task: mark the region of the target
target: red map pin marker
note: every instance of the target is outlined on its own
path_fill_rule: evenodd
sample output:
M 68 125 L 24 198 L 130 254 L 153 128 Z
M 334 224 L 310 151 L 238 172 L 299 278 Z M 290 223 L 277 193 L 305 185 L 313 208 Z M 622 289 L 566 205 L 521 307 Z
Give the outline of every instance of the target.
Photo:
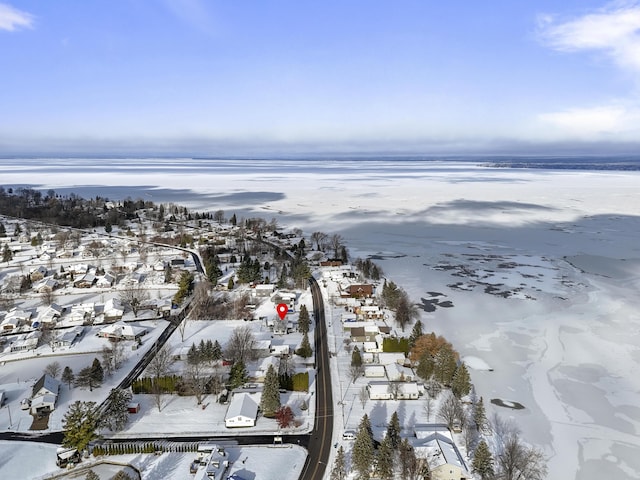
M 285 317 L 288 312 L 288 307 L 286 304 L 282 303 L 280 305 L 279 303 L 276 307 L 277 312 L 281 320 L 284 320 Z

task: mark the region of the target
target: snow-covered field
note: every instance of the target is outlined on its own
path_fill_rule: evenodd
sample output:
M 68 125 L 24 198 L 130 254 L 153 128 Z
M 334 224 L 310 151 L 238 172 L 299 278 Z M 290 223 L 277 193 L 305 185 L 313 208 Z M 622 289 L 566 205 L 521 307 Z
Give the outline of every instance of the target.
M 138 161 L 135 174 L 121 161 L 99 176 L 101 184 L 114 186 L 141 185 L 158 186 L 156 201 L 176 188 L 170 200 L 200 208 L 273 217 L 290 226 L 303 228 L 307 233 L 317 230 L 344 235 L 353 256 L 374 256 L 389 277 L 406 289 L 417 303 L 430 292 L 441 292 L 454 306 L 421 314 L 426 327 L 446 336 L 464 357 L 474 357 L 472 377 L 479 395 L 523 404 L 524 410 L 503 409 L 485 402 L 489 415 L 494 411 L 515 419 L 527 440 L 542 447 L 549 457 L 549 478 L 596 480 L 605 476 L 621 479 L 639 478 L 640 462 L 637 445 L 640 432 L 640 298 L 637 294 L 640 283 L 640 215 L 640 176 L 637 172 L 530 170 L 498 169 L 453 162 L 393 162 L 335 161 L 289 163 L 273 161 L 254 169 L 252 162 L 224 162 L 182 170 L 168 161 Z M 95 173 L 81 172 L 81 164 L 76 172 L 47 167 L 45 188 L 96 184 Z M 18 168 L 4 167 L 0 174 L 5 184 L 30 184 L 45 167 L 23 162 Z M 96 187 L 108 194 L 110 187 Z

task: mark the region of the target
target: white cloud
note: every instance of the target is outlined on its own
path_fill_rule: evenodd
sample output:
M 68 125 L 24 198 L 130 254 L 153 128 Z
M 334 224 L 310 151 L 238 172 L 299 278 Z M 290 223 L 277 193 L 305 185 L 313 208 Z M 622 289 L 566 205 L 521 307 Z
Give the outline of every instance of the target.
M 31 14 L 18 10 L 7 4 L 0 3 L 0 30 L 15 31 L 22 28 L 31 28 L 33 24 L 33 17 Z
M 615 63 L 624 68 L 640 71 L 640 2 L 614 2 L 594 13 L 587 14 L 567 21 L 557 21 L 555 17 L 550 15 L 541 15 L 538 20 L 540 38 L 548 45 L 556 50 L 570 52 L 591 50 L 596 51 L 602 51 L 612 58 Z
M 623 138 L 628 135 L 637 135 L 637 129 L 640 113 L 637 109 L 620 106 L 599 106 L 584 108 L 575 108 L 538 115 L 538 120 L 559 130 L 561 134 L 570 134 L 576 137 L 606 137 L 613 135 Z

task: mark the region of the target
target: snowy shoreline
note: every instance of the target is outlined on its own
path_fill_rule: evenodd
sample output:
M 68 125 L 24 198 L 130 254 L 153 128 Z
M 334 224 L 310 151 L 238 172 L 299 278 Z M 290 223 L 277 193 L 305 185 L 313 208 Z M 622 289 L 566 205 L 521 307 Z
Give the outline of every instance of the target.
M 343 235 L 353 256 L 375 256 L 389 278 L 405 288 L 416 302 L 438 291 L 454 306 L 421 313 L 425 327 L 447 337 L 464 357 L 476 357 L 495 370 L 473 369 L 471 373 L 479 395 L 521 403 L 526 409 L 514 410 L 488 405 L 487 411 L 513 418 L 522 430 L 524 439 L 543 447 L 549 459 L 549 478 L 597 479 L 606 474 L 631 479 L 640 468 L 635 449 L 640 428 L 640 301 L 636 295 L 640 282 L 640 247 L 637 243 L 640 172 L 531 170 L 478 167 L 472 164 L 428 164 L 395 170 L 392 164 L 358 162 L 361 168 L 325 168 L 285 171 L 278 165 L 258 171 L 232 169 L 167 174 L 144 164 L 135 172 L 129 170 L 102 172 L 48 170 L 45 179 L 50 188 L 79 185 L 144 185 L 192 193 L 194 197 L 181 202 L 177 191 L 174 203 L 249 216 L 276 217 L 281 224 L 302 228 L 306 234 L 319 230 Z M 37 177 L 30 170 L 2 170 L 3 184 L 33 183 Z M 456 269 L 433 269 L 436 265 L 463 266 L 472 273 L 460 277 Z M 506 297 L 485 292 L 486 286 L 517 293 Z M 139 193 L 134 189 L 128 194 L 134 199 Z

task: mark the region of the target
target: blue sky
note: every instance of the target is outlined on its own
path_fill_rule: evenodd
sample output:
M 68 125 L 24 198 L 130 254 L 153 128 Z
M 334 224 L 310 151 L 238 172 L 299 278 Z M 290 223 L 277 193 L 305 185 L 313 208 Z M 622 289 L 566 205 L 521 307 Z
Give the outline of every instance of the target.
M 97 0 L 88 2 L 0 0 L 0 153 L 107 153 L 240 154 L 303 152 L 396 152 L 419 153 L 634 151 L 640 136 L 640 2 L 471 0 L 449 2 L 352 0 L 312 2 L 302 1 Z

